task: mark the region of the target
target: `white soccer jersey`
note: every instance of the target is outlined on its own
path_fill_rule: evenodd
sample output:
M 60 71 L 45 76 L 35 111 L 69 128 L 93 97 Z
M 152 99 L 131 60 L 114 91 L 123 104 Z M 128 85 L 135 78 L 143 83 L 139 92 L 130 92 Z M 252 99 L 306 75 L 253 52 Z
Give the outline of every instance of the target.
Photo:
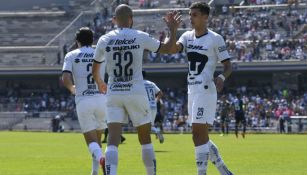
M 160 91 L 160 90 L 155 83 L 152 82 L 148 80 L 144 80 L 144 83 L 147 94 L 149 101 L 149 105 L 151 109 L 155 110 L 157 109 L 156 96 Z
M 92 74 L 92 66 L 94 53 L 94 49 L 91 47 L 81 47 L 83 48 L 76 49 L 66 54 L 64 61 L 62 72 L 70 72 L 72 73 L 75 86 L 76 90 L 76 97 L 87 96 L 92 96 L 98 94 L 100 94 L 97 85 L 94 80 Z M 102 78 L 103 76 L 104 78 L 105 70 L 105 66 L 101 66 L 100 74 Z
M 222 36 L 210 30 L 205 34 L 199 37 L 195 37 L 195 30 L 185 32 L 179 39 L 178 42 L 182 44 L 184 50 L 187 54 L 189 66 L 188 81 L 188 93 L 190 94 L 203 92 L 206 93 L 216 93 L 216 88 L 213 82 L 213 77 L 216 67 L 218 61 L 222 62 L 230 58 L 230 57 L 226 48 L 225 42 Z
M 144 49 L 146 49 L 155 52 L 159 50 L 160 45 L 160 41 L 157 40 L 151 37 L 146 33 L 136 30 L 128 28 L 119 28 L 108 33 L 100 38 L 97 45 L 95 53 L 94 58 L 96 62 L 101 62 L 106 61 L 106 71 L 109 75 L 108 86 L 107 94 L 146 94 L 143 81 L 142 70 L 142 62 Z

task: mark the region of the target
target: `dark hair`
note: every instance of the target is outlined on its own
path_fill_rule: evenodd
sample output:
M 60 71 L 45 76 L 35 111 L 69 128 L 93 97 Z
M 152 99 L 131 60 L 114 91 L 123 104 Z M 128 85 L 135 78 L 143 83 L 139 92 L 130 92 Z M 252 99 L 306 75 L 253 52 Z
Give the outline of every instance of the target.
M 146 71 L 143 70 L 142 73 L 144 79 L 146 76 Z
M 194 4 L 193 2 L 189 8 L 190 9 L 199 9 L 202 14 L 204 14 L 209 15 L 210 13 L 210 6 L 205 2 L 194 2 Z
M 91 46 L 93 42 L 93 31 L 87 27 L 83 27 L 81 28 L 77 31 L 75 37 L 76 35 L 76 41 L 80 42 L 81 46 Z

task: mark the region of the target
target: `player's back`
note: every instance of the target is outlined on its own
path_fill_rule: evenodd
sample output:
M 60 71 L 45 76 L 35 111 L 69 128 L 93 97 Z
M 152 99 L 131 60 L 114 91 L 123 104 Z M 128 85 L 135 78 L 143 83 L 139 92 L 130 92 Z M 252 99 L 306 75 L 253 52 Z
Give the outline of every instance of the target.
M 156 94 L 160 91 L 158 87 L 152 82 L 148 80 L 144 80 L 144 83 L 147 94 L 149 100 L 149 104 L 151 108 L 152 109 L 156 109 L 157 107 L 156 98 Z
M 99 50 L 103 53 L 104 58 L 106 62 L 106 70 L 109 76 L 108 83 L 108 94 L 142 94 L 146 93 L 144 88 L 142 72 L 142 62 L 144 49 L 152 50 L 156 51 L 159 47 L 160 43 L 156 40 L 151 38 L 148 34 L 140 31 L 128 28 L 119 28 L 108 33 L 100 38 L 97 45 Z
M 91 96 L 98 94 L 100 94 L 98 90 L 97 84 L 95 82 L 92 75 L 92 66 L 94 53 L 94 49 L 91 47 L 83 47 L 76 49 L 68 53 L 65 58 L 65 65 L 67 70 L 71 71 L 73 76 L 74 82 L 76 89 L 76 97 Z M 101 77 L 102 75 L 103 77 L 105 72 L 103 66 L 100 70 Z

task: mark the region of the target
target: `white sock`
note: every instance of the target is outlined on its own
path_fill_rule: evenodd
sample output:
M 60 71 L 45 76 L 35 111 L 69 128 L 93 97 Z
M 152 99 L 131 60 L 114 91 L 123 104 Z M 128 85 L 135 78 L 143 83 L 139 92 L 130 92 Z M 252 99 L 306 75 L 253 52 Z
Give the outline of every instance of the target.
M 115 175 L 117 174 L 118 158 L 118 149 L 117 147 L 113 145 L 109 145 L 108 147 L 107 145 L 106 152 L 106 175 Z
M 210 140 L 209 140 L 208 144 L 210 153 L 209 156 L 210 161 L 214 164 L 220 173 L 222 175 L 232 175 L 232 174 L 227 168 L 219 153 L 217 146 Z
M 142 145 L 142 156 L 143 162 L 145 166 L 147 174 L 148 175 L 156 175 L 156 162 L 155 155 L 153 147 L 153 146 L 151 143 L 149 144 Z
M 91 142 L 88 147 L 90 152 L 91 153 L 93 158 L 97 161 L 99 162 L 100 160 L 103 156 L 102 150 L 101 149 L 99 145 L 97 145 L 99 144 L 95 142 Z
M 209 149 L 208 144 L 205 144 L 195 147 L 195 153 L 197 169 L 198 171 L 198 175 L 206 175 L 208 162 L 209 154 Z
M 151 127 L 151 131 L 156 134 L 157 132 L 157 131 L 155 127 Z
M 96 161 L 93 157 L 92 160 L 92 174 L 90 175 L 98 175 L 99 167 L 100 165 L 98 161 Z

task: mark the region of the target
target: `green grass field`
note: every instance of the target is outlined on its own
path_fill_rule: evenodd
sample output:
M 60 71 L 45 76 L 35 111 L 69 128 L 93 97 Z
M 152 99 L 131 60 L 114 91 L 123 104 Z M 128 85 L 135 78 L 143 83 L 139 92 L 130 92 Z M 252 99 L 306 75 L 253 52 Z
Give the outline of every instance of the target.
M 76 133 L 56 133 L 22 132 L 0 132 L 0 175 L 89 175 L 91 167 L 91 158 L 84 143 L 82 134 Z M 237 139 L 232 135 L 221 137 L 218 135 L 211 135 L 211 139 L 217 144 L 224 159 L 229 168 L 237 175 L 307 175 L 307 135 L 258 135 L 247 135 L 246 139 Z M 153 140 L 157 161 L 157 175 L 196 175 L 196 167 L 194 161 L 194 150 L 190 134 L 167 134 L 165 137 L 165 144 L 160 144 L 153 136 Z M 145 175 L 145 170 L 142 163 L 141 156 L 141 148 L 137 141 L 137 136 L 134 134 L 125 134 L 127 141 L 119 147 L 119 165 L 118 174 L 123 175 Z M 218 173 L 214 166 L 210 163 L 207 175 L 217 175 Z

